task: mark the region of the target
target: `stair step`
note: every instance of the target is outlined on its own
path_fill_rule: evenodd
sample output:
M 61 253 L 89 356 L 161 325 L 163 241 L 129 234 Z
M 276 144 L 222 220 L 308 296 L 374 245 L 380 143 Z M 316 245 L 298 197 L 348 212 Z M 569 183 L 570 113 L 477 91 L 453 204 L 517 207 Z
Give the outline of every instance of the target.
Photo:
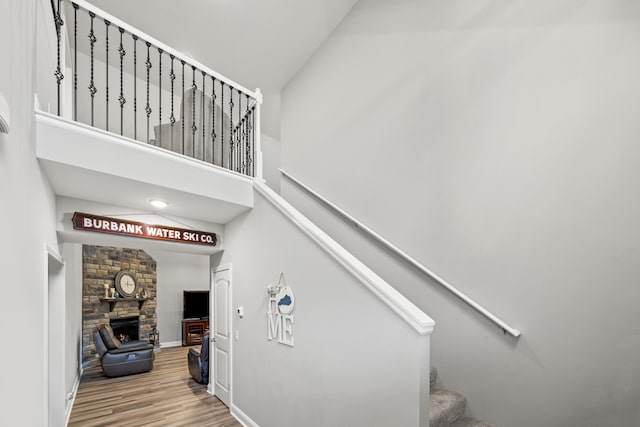
M 466 417 L 462 418 L 461 418 L 451 425 L 451 427 L 494 427 L 496 426 L 487 422 L 474 419 Z
M 430 427 L 448 427 L 462 417 L 464 414 L 466 406 L 466 397 L 462 394 L 447 390 L 436 390 L 431 392 L 430 399 L 429 419 L 430 423 Z
M 437 372 L 436 368 L 431 367 L 430 372 L 430 390 L 433 391 L 435 390 L 436 386 Z

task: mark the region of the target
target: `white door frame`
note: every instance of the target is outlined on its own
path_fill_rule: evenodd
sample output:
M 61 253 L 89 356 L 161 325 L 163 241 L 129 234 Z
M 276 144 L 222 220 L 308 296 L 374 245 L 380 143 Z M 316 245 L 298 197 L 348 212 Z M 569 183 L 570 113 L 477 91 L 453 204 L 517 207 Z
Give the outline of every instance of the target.
M 233 321 L 233 271 L 231 262 L 217 266 L 211 273 L 210 294 L 210 324 L 209 329 L 213 332 L 212 323 L 215 319 L 215 291 L 214 287 L 215 283 L 215 274 L 225 270 L 229 270 L 228 324 L 230 328 L 229 341 L 229 410 L 233 405 L 233 342 L 234 336 L 233 332 L 234 328 Z M 208 392 L 215 396 L 215 351 L 212 332 L 210 333 L 209 342 L 210 349 L 209 353 L 210 357 Z
M 47 424 L 64 422 L 66 406 L 65 401 L 64 367 L 65 335 L 65 281 L 64 260 L 56 250 L 45 244 L 44 253 L 44 329 L 44 367 L 45 385 L 44 390 L 45 417 Z M 55 339 L 51 339 L 50 325 L 56 325 L 58 332 Z M 61 363 L 57 370 L 50 369 L 50 363 Z

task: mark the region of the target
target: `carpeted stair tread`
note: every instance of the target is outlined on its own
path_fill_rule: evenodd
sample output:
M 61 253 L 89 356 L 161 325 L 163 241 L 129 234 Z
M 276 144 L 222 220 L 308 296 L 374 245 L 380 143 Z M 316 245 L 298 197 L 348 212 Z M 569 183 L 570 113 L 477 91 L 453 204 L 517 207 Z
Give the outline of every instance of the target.
M 466 397 L 462 394 L 447 390 L 436 390 L 431 392 L 430 399 L 430 410 L 429 408 L 430 427 L 448 427 L 462 417 L 464 414 L 466 406 Z
M 495 427 L 494 425 L 487 422 L 474 419 L 466 417 L 462 418 L 461 418 L 451 425 L 451 427 Z

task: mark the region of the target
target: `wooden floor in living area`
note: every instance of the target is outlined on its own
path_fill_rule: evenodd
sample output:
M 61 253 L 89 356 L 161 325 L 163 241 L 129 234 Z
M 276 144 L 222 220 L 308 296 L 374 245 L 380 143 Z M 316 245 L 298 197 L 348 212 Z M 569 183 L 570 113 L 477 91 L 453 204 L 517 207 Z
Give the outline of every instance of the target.
M 102 373 L 101 368 L 92 368 L 84 371 L 70 417 L 69 426 L 190 426 L 231 427 L 241 426 L 231 415 L 227 407 L 215 397 L 207 393 L 207 387 L 194 381 L 188 372 L 187 359 L 188 347 L 164 348 L 155 355 L 154 368 L 151 372 L 115 378 L 108 378 Z

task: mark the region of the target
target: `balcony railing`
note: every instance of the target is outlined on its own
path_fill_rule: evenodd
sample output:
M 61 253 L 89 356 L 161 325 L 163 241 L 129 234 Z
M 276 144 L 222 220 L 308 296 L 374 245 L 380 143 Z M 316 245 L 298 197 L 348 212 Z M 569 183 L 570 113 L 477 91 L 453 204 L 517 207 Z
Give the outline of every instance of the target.
M 57 113 L 76 121 L 253 177 L 261 176 L 260 157 L 260 105 L 262 101 L 260 90 L 251 91 L 84 1 L 51 0 L 57 39 L 57 63 L 54 75 L 57 88 Z M 63 104 L 69 98 L 71 107 Z

